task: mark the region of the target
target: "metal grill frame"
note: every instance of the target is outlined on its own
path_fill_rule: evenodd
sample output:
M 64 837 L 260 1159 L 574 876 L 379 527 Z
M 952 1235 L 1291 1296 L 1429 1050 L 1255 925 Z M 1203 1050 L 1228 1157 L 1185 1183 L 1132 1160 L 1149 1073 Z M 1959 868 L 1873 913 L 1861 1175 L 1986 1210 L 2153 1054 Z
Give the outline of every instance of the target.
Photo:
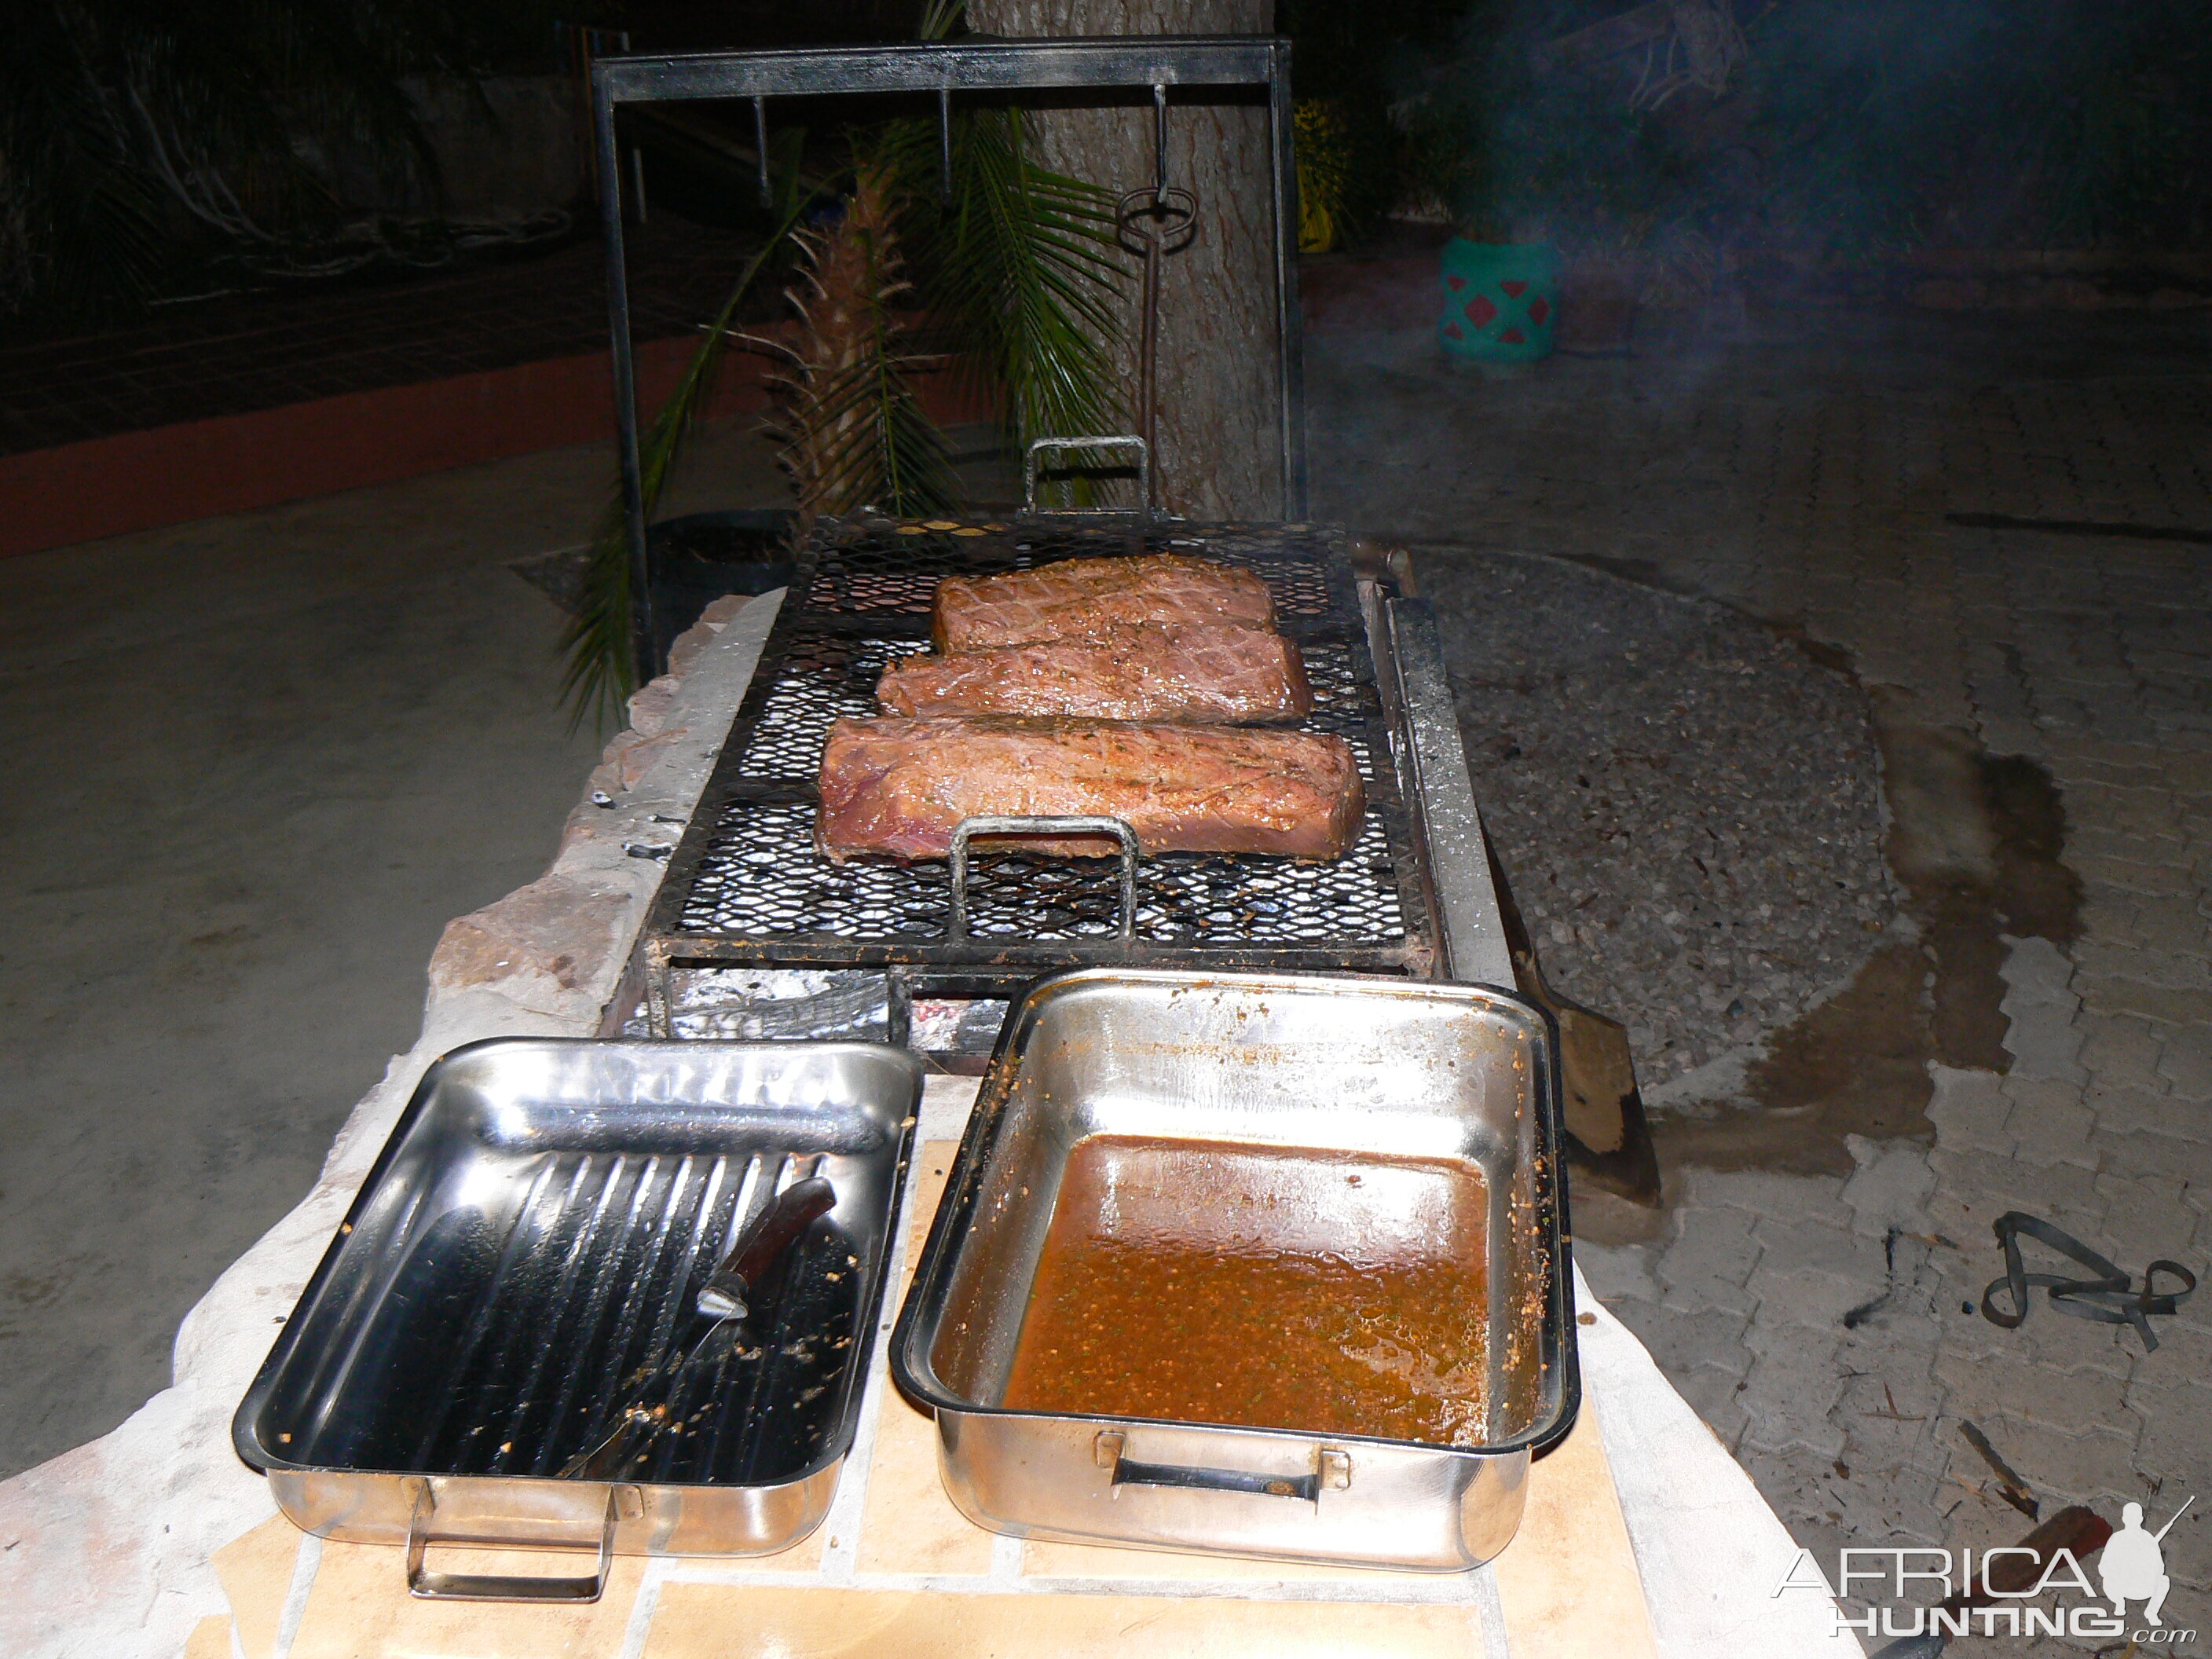
M 765 143 L 765 100 L 836 94 L 935 95 L 943 112 L 955 94 L 1000 98 L 1020 93 L 1090 91 L 1100 99 L 1149 88 L 1158 100 L 1203 102 L 1223 91 L 1263 88 L 1268 112 L 1276 343 L 1281 393 L 1277 434 L 1283 519 L 1304 517 L 1308 488 L 1297 263 L 1298 219 L 1290 40 L 1277 35 L 1160 35 L 1012 40 L 988 40 L 603 58 L 590 67 L 593 133 L 605 250 L 617 439 L 633 593 L 633 647 L 641 684 L 656 673 L 638 415 L 624 247 L 625 214 L 615 115 L 619 106 L 670 100 L 741 98 L 753 100 Z
M 1304 525 L 1079 524 L 1044 514 L 932 538 L 926 566 L 887 538 L 912 527 L 878 519 L 821 521 L 808 544 L 715 766 L 659 885 L 639 948 L 651 1030 L 666 1032 L 674 972 L 719 965 L 878 970 L 890 981 L 894 1041 L 904 1040 L 903 1011 L 914 996 L 1010 998 L 1039 976 L 1079 966 L 1114 965 L 1229 971 L 1354 972 L 1428 979 L 1443 973 L 1443 920 L 1426 848 L 1425 821 L 1397 687 L 1383 594 L 1353 569 L 1350 538 L 1340 530 Z M 1357 679 L 1374 701 L 1358 731 L 1329 721 L 1366 749 L 1370 763 L 1369 813 L 1385 836 L 1403 937 L 1393 942 L 1210 945 L 1095 938 L 1039 940 L 986 937 L 927 941 L 706 932 L 685 926 L 684 915 L 726 811 L 734 805 L 812 799 L 813 781 L 750 774 L 747 759 L 769 702 L 787 688 L 786 665 L 795 644 L 834 633 L 857 639 L 927 639 L 927 598 L 941 575 L 985 573 L 1143 548 L 1224 556 L 1263 572 L 1268 559 L 1250 544 L 1291 541 L 1323 568 L 1325 595 L 1317 611 L 1278 617 L 1291 639 L 1334 644 L 1351 652 Z M 911 586 L 923 609 L 841 611 L 816 602 L 851 590 L 850 557 L 872 543 L 878 558 L 915 561 Z

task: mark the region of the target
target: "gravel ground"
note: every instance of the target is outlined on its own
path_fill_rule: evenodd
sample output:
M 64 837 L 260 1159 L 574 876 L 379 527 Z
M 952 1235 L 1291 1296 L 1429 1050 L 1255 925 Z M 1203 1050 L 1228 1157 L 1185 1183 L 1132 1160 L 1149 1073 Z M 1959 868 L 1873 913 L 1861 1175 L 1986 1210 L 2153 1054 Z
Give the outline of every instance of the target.
M 1793 644 L 1734 612 L 1556 560 L 1430 548 L 1416 556 L 1422 591 L 1437 605 L 1479 800 L 1547 976 L 1560 992 L 1627 1024 L 1642 1085 L 1648 1090 L 1781 1027 L 1849 978 L 1894 914 L 1896 896 L 1883 859 L 1881 776 L 1863 694 L 1852 681 L 1817 665 Z

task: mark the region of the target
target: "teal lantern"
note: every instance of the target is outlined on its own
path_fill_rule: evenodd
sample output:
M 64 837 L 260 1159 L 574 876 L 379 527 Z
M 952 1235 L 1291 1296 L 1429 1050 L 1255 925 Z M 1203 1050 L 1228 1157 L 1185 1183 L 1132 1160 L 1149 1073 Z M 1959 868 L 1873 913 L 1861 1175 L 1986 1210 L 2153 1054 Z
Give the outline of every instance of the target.
M 1557 321 L 1560 255 L 1556 248 L 1535 244 L 1485 244 L 1455 237 L 1442 250 L 1439 343 L 1447 358 L 1491 363 L 1528 362 L 1546 356 L 1553 349 Z

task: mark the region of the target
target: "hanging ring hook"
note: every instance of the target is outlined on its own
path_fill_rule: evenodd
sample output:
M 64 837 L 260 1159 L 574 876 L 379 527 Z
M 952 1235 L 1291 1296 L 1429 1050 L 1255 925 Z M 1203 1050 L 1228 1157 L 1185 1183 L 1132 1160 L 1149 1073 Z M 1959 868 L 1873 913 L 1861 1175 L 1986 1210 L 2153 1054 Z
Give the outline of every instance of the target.
M 773 196 L 769 173 L 769 149 L 764 96 L 753 98 L 756 143 L 758 163 L 758 187 L 760 205 L 765 208 L 773 207 Z

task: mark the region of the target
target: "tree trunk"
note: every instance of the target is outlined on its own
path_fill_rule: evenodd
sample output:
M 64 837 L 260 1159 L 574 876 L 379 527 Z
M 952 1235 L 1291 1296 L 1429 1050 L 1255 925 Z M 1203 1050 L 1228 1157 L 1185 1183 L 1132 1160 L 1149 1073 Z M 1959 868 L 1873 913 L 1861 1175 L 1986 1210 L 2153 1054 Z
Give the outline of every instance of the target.
M 1198 232 L 1188 246 L 1163 262 L 1158 356 L 1158 453 L 1154 460 L 1163 507 L 1194 520 L 1288 517 L 1282 491 L 1279 414 L 1282 393 L 1275 298 L 1273 188 L 1267 105 L 1170 104 L 1168 181 L 1197 196 Z M 969 0 L 969 19 L 979 33 L 1012 37 L 1268 33 L 1273 24 L 1273 0 Z M 1039 112 L 1031 117 L 1045 165 L 1116 193 L 1152 184 L 1153 173 L 1153 114 L 1146 107 Z M 1138 379 L 1139 284 L 1132 279 L 1125 307 L 1121 366 L 1133 406 Z

